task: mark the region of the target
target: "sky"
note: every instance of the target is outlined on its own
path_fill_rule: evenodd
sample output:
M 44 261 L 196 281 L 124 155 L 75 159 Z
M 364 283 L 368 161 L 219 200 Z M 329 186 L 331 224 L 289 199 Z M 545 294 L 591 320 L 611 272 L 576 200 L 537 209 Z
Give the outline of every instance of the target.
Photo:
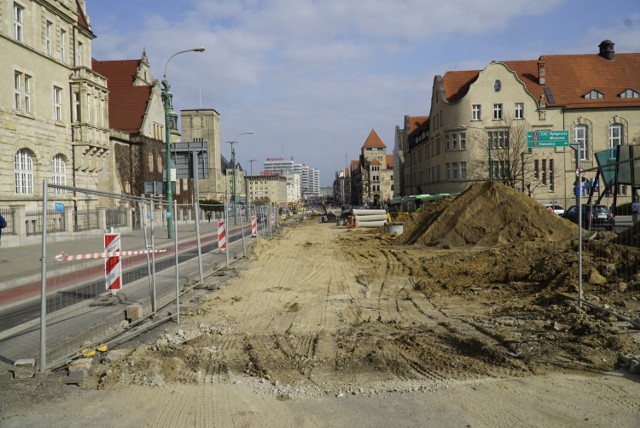
M 288 158 L 320 170 L 321 186 L 331 186 L 337 172 L 357 158 L 369 133 L 374 130 L 386 146 L 388 155 L 393 152 L 396 125 L 402 127 L 404 116 L 428 116 L 434 77 L 453 70 L 481 70 L 492 61 L 536 59 L 541 55 L 597 53 L 601 40 L 613 40 L 616 53 L 640 52 L 640 0 L 207 0 L 86 0 L 91 27 L 97 37 L 92 44 L 92 56 L 99 60 L 138 59 L 146 51 L 154 78 L 161 80 L 165 71 L 173 92 L 174 110 L 201 108 L 214 109 L 219 113 L 223 156 L 231 158 L 231 145 L 224 142 L 237 140 L 235 156 L 244 169 L 257 175 L 266 157 Z M 170 58 L 175 52 L 200 47 L 207 49 L 201 53 L 190 52 Z

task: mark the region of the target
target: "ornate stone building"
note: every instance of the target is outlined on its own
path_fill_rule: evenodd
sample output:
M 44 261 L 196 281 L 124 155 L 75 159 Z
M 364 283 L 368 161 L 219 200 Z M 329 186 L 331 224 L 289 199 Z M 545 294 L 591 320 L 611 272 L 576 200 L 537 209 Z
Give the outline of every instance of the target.
M 21 0 L 0 3 L 0 50 L 2 57 L 0 73 L 7 78 L 0 79 L 0 143 L 3 149 L 0 153 L 0 167 L 9 172 L 0 178 L 0 207 L 12 207 L 22 211 L 41 209 L 43 179 L 55 184 L 97 189 L 109 181 L 108 156 L 110 152 L 109 139 L 108 93 L 106 78 L 91 69 L 91 43 L 94 38 L 84 0 Z M 73 193 L 57 190 L 55 201 L 76 209 L 78 203 Z M 82 208 L 97 206 L 98 199 L 82 196 Z M 16 226 L 15 234 L 25 223 L 24 217 Z

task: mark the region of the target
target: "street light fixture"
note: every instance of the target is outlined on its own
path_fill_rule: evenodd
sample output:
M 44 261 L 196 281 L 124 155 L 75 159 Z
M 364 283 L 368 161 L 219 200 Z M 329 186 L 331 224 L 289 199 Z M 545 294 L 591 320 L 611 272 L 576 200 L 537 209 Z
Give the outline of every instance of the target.
M 170 86 L 167 77 L 167 68 L 171 60 L 176 56 L 183 53 L 192 52 L 205 52 L 205 47 L 200 47 L 179 51 L 170 56 L 165 65 L 162 84 L 162 94 L 164 106 L 165 120 L 165 174 L 167 210 L 167 222 L 168 238 L 173 239 L 173 210 L 172 201 L 171 158 L 170 148 L 171 144 L 171 125 L 172 95 L 170 92 Z
M 493 173 L 492 150 L 492 142 L 489 137 L 489 132 L 485 128 L 463 125 L 465 124 L 460 124 L 459 126 L 464 129 L 477 129 L 482 131 L 486 133 L 487 138 L 488 154 L 488 181 L 491 182 L 493 181 Z
M 234 219 L 234 225 L 237 225 L 237 207 L 236 184 L 236 170 L 235 149 L 234 145 L 238 143 L 237 139 L 239 136 L 253 134 L 253 131 L 247 131 L 239 134 L 232 140 L 225 142 L 231 145 L 232 163 L 232 200 Z

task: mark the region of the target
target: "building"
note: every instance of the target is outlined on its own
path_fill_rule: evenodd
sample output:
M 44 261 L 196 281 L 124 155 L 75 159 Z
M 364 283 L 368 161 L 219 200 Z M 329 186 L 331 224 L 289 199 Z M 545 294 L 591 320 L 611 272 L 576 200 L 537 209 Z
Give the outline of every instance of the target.
M 300 190 L 303 200 L 308 200 L 320 196 L 320 171 L 305 164 L 296 163 L 293 159 L 288 159 L 272 157 L 266 159 L 263 165 L 263 175 L 275 175 L 287 173 L 294 173 L 300 175 Z
M 386 147 L 373 128 L 362 146 L 357 168 L 352 171 L 352 203 L 357 205 L 374 206 L 383 206 L 388 203 L 393 199 L 393 185 L 394 181 L 393 164 L 393 155 L 386 154 Z
M 596 174 L 595 153 L 620 145 L 640 144 L 640 53 L 615 53 L 613 41 L 605 40 L 599 46 L 598 53 L 575 55 L 543 55 L 533 60 L 491 62 L 483 70 L 463 71 L 450 71 L 434 78 L 428 129 L 417 129 L 409 133 L 402 174 L 411 184 L 406 190 L 417 193 L 461 192 L 476 181 L 497 180 L 526 192 L 542 202 L 559 202 L 568 205 L 573 203 L 576 178 L 576 151 L 570 147 L 528 148 L 527 131 L 544 130 L 568 130 L 571 142 L 577 144 L 581 165 L 592 179 Z M 631 189 L 623 184 L 618 190 L 623 202 L 631 199 Z M 411 172 L 407 172 L 407 155 L 421 164 L 410 163 Z M 415 165 L 418 174 L 412 173 Z
M 248 186 L 248 191 L 249 201 L 257 205 L 267 205 L 272 204 L 284 209 L 288 208 L 287 189 L 287 178 L 283 175 L 261 175 L 257 176 L 251 176 L 247 178 Z
M 0 167 L 9 172 L 0 182 L 0 205 L 22 211 L 41 209 L 43 179 L 54 184 L 101 190 L 112 178 L 108 167 L 109 145 L 109 115 L 107 107 L 109 97 L 106 78 L 91 69 L 91 43 L 94 38 L 84 0 L 22 0 L 18 2 L 0 2 L 0 49 L 3 59 L 0 63 L 0 70 L 5 78 L 0 80 L 0 139 L 3 149 L 0 155 Z M 58 189 L 55 193 L 57 202 L 68 208 L 79 209 L 74 193 Z M 81 209 L 95 208 L 99 202 L 98 197 L 83 197 Z M 20 234 L 28 219 L 22 218 L 13 225 L 15 233 Z
M 107 86 L 109 90 L 109 120 L 111 152 L 109 158 L 109 171 L 112 175 L 113 179 L 106 183 L 102 190 L 114 193 L 138 196 L 145 194 L 145 182 L 163 182 L 165 146 L 165 117 L 160 83 L 152 77 L 146 52 L 143 51 L 140 59 L 102 61 L 93 59 L 93 69 L 107 78 Z M 180 190 L 181 186 L 177 186 L 176 193 Z
M 223 168 L 223 158 L 221 150 L 220 129 L 220 120 L 219 113 L 213 109 L 192 109 L 181 111 L 182 137 L 182 141 L 187 142 L 206 142 L 208 150 L 207 152 L 208 162 L 208 179 L 199 181 L 198 191 L 201 199 L 223 201 L 228 200 L 225 196 L 225 192 L 228 186 Z
M 428 127 L 424 125 L 428 120 L 428 116 L 405 116 L 403 128 L 396 126 L 395 133 L 395 141 L 393 154 L 394 184 L 394 197 L 406 195 L 413 195 L 418 193 L 417 188 L 418 161 L 424 158 L 419 156 L 419 150 L 415 150 L 415 146 L 426 139 L 427 135 L 424 135 L 425 129 L 428 134 Z M 421 128 L 420 132 L 414 135 L 414 130 Z M 408 139 L 411 134 L 412 138 Z

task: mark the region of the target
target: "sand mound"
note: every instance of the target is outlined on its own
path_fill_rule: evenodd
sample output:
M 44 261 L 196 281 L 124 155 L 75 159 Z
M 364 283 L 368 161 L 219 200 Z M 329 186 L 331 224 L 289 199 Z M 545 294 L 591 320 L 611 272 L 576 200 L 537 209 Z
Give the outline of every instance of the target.
M 577 235 L 577 226 L 555 214 L 547 212 L 540 203 L 526 195 L 500 183 L 494 182 L 486 182 L 473 185 L 454 199 L 445 200 L 426 206 L 417 217 L 406 223 L 404 233 L 397 240 L 403 244 L 417 244 L 450 248 L 468 245 L 481 245 L 485 246 L 532 241 L 560 241 L 572 238 Z

